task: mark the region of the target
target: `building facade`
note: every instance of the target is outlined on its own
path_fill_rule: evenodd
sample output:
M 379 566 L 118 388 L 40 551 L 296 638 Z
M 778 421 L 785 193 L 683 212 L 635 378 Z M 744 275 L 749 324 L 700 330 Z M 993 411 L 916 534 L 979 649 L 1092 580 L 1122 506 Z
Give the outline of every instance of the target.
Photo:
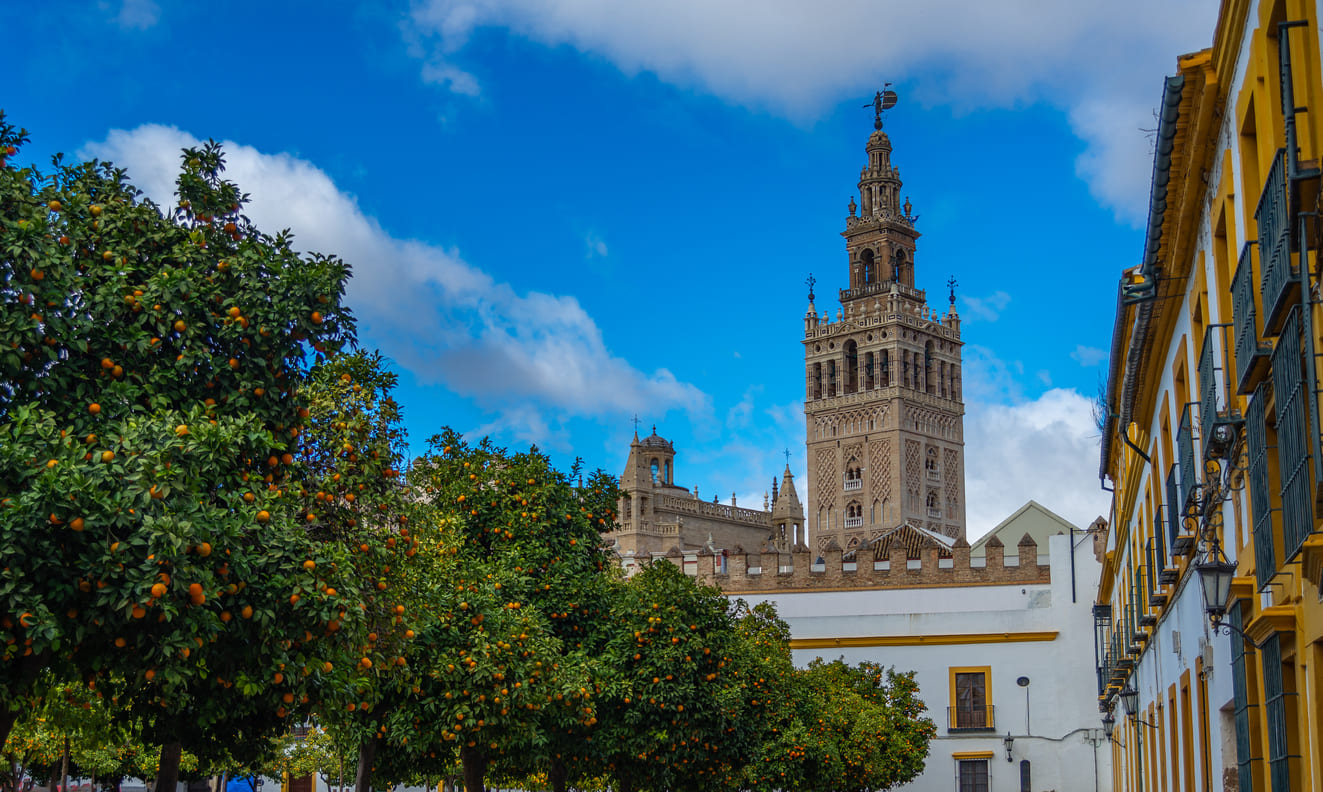
M 760 509 L 739 507 L 733 494 L 729 504 L 699 500 L 697 486 L 692 490 L 675 483 L 675 449 L 673 443 L 658 435 L 654 426 L 652 434 L 642 439 L 635 434 L 620 482 L 622 493 L 618 509 L 620 526 L 603 537 L 613 545 L 624 566 L 631 569 L 638 563 L 674 552 L 692 554 L 701 549 L 721 548 L 760 551 L 769 547 L 790 551 L 803 537 L 803 510 L 795 488 L 793 475 L 787 465 L 778 484 L 774 479 L 771 494 Z
M 1091 689 L 1080 685 L 1094 653 L 1090 614 L 1101 567 L 1093 535 L 1064 523 L 1068 532 L 1052 535 L 1042 548 L 1025 533 L 1011 556 L 996 537 L 986 543 L 986 558 L 971 558 L 969 544 L 960 537 L 949 550 L 930 537 L 914 559 L 903 543 L 893 543 L 885 560 L 847 559 L 838 546 L 827 549 L 819 563 L 806 547 L 790 554 L 714 554 L 704 550 L 683 559 L 676 553 L 670 559 L 705 581 L 752 604 L 771 601 L 790 626 L 795 663 L 805 665 L 815 657 L 858 663 L 865 660 L 914 671 L 928 714 L 938 728 L 923 773 L 903 789 L 923 792 L 1010 789 L 1098 791 L 1112 788 L 1110 755 Z M 1018 511 L 1005 527 L 1029 529 L 1040 516 L 1032 509 Z
M 1323 789 L 1323 537 L 1319 506 L 1323 491 L 1318 356 L 1323 350 L 1319 304 L 1319 157 L 1323 147 L 1323 79 L 1320 75 L 1319 4 L 1313 0 L 1222 0 L 1210 48 L 1177 58 L 1177 74 L 1166 79 L 1160 112 L 1148 226 L 1140 264 L 1122 273 L 1112 345 L 1100 474 L 1114 496 L 1096 612 L 1098 706 L 1115 725 L 1112 747 L 1117 789 L 1260 790 L 1279 792 Z M 1202 591 L 1222 565 L 1235 567 L 1227 595 Z
M 805 406 L 808 460 L 807 501 L 809 546 L 823 551 L 832 541 L 848 552 L 903 524 L 910 524 L 954 538 L 965 536 L 964 467 L 961 387 L 960 326 L 953 296 L 944 317 L 929 308 L 924 291 L 916 287 L 916 248 L 919 235 L 908 198 L 902 205 L 900 171 L 891 164 L 892 146 L 879 118 L 866 145 L 867 163 L 860 173 L 858 204 L 851 198 L 845 232 L 848 287 L 840 290 L 836 322 L 817 310 L 811 290 L 804 322 Z

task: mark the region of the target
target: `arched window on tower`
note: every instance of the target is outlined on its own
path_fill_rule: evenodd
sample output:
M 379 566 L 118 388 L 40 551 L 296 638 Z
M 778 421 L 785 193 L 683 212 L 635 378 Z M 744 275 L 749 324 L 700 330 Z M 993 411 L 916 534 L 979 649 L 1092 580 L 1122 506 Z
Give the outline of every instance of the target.
M 889 354 L 887 350 L 882 350 L 880 358 L 880 387 L 890 387 Z
M 672 465 L 671 460 L 667 459 L 664 464 L 664 483 L 668 485 L 673 484 L 672 473 Z
M 827 381 L 826 392 L 828 397 L 834 397 L 838 395 L 837 386 L 836 360 L 829 360 L 827 363 Z
M 844 392 L 848 394 L 858 391 L 858 361 L 857 342 L 850 340 L 844 344 Z
M 875 357 L 873 352 L 866 352 L 864 366 L 865 374 L 864 389 L 871 391 L 876 387 L 875 380 Z
M 872 283 L 876 280 L 875 263 L 875 253 L 870 249 L 865 248 L 860 255 L 860 260 L 862 271 L 862 284 L 867 284 Z
M 892 274 L 892 279 L 898 282 L 902 282 L 905 268 L 906 256 L 904 249 L 896 249 L 893 259 Z
M 932 394 L 936 392 L 936 378 L 932 372 L 934 358 L 933 357 L 933 343 L 930 339 L 925 345 L 924 360 L 924 367 L 923 372 L 925 389 L 928 393 Z
M 659 470 L 659 461 L 657 458 L 653 458 L 650 463 L 651 475 L 651 479 L 654 484 L 658 482 Z
M 862 516 L 862 506 L 856 501 L 852 501 L 846 505 L 845 528 L 852 528 L 861 527 L 863 523 Z
M 939 519 L 942 515 L 940 502 L 938 494 L 936 490 L 930 490 L 927 496 L 926 502 L 927 508 L 927 513 L 929 518 Z
M 938 450 L 934 447 L 929 447 L 926 454 L 925 465 L 926 474 L 929 481 L 940 481 L 940 472 L 938 456 Z
M 823 392 L 823 379 L 822 364 L 819 362 L 813 364 L 812 385 L 812 392 L 811 396 L 814 400 L 822 398 Z

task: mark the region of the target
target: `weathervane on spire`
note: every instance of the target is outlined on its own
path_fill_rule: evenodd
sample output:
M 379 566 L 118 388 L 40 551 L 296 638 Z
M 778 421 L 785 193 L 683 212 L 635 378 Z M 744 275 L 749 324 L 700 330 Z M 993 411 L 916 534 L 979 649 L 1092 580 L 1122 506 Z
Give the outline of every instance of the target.
M 787 447 L 784 452 L 784 454 L 786 458 L 787 463 L 787 467 L 788 467 L 790 459 L 791 452 Z
M 875 114 L 874 128 L 879 132 L 882 128 L 882 113 L 887 110 L 895 106 L 898 98 L 895 91 L 888 90 L 892 83 L 886 82 L 882 91 L 876 92 L 874 99 L 869 103 L 863 106 L 864 108 L 873 107 Z
M 816 281 L 811 272 L 805 282 L 809 290 L 808 295 L 808 299 L 811 304 L 815 299 L 814 290 L 813 292 Z
M 958 283 L 953 275 L 948 281 L 947 284 L 950 290 L 949 300 L 953 307 L 956 299 L 954 290 Z

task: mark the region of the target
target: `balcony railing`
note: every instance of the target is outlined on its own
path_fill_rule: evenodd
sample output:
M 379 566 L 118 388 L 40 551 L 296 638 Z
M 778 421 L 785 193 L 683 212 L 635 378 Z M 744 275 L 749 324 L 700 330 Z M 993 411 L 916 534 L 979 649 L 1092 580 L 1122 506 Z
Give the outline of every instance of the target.
M 1157 572 L 1157 578 L 1154 585 L 1169 585 L 1177 582 L 1179 578 L 1177 569 L 1168 551 L 1168 519 L 1167 514 L 1169 506 L 1163 505 L 1158 507 L 1155 516 L 1155 561 Z
M 1246 442 L 1251 516 L 1256 572 L 1256 582 L 1261 590 L 1277 572 L 1273 536 L 1273 524 L 1269 478 L 1269 464 L 1266 441 L 1266 407 L 1268 383 L 1261 383 L 1256 390 L 1248 406 L 1246 414 Z
M 939 508 L 935 508 L 929 507 L 927 510 L 927 516 L 932 519 L 942 519 L 942 510 Z
M 1235 348 L 1235 356 L 1237 367 L 1237 394 L 1248 395 L 1266 374 L 1271 347 L 1260 340 L 1254 289 L 1252 249 L 1256 242 L 1248 240 L 1243 247 L 1235 274 L 1232 281 L 1232 294 Z
M 1179 469 L 1181 498 L 1179 502 L 1184 513 L 1189 513 L 1192 507 L 1197 507 L 1199 496 L 1199 469 L 1196 465 L 1194 446 L 1194 425 L 1193 404 L 1186 404 L 1183 409 L 1176 440 Z
M 844 520 L 844 524 L 846 528 L 855 528 L 862 527 L 863 523 L 863 517 L 846 517 Z
M 973 706 L 958 705 L 954 707 L 948 707 L 948 732 L 996 731 L 994 720 L 994 706 L 990 705 L 980 707 Z
M 930 469 L 926 471 L 927 480 L 930 482 L 940 482 L 940 472 L 934 469 Z
M 1162 577 L 1165 561 L 1161 545 L 1161 532 L 1157 531 L 1157 540 L 1151 538 L 1147 541 L 1145 551 L 1148 569 L 1150 573 L 1147 576 L 1148 607 L 1157 609 L 1165 606 L 1167 602 L 1167 596 L 1161 591 Z
M 1281 484 L 1283 559 L 1286 563 L 1292 561 L 1313 529 L 1313 510 L 1309 464 L 1308 425 L 1306 419 L 1306 384 L 1303 379 L 1300 331 L 1300 309 L 1293 308 L 1284 323 L 1272 360 L 1274 393 L 1276 398 L 1278 466 Z
M 1171 464 L 1166 480 L 1167 510 L 1167 532 L 1168 544 L 1173 561 L 1176 557 L 1189 554 L 1193 545 L 1193 536 L 1185 528 L 1185 513 L 1184 500 L 1180 484 L 1179 465 Z
M 1285 149 L 1279 149 L 1273 158 L 1255 213 L 1259 236 L 1260 256 L 1260 284 L 1263 307 L 1263 337 L 1276 335 L 1294 298 L 1298 296 L 1298 281 L 1293 270 L 1291 259 L 1290 226 Z
M 846 479 L 843 483 L 843 490 L 846 492 L 858 491 L 862 489 L 862 479 L 856 479 Z
M 1211 325 L 1206 329 L 1199 360 L 1200 432 L 1204 460 L 1222 457 L 1228 453 L 1237 434 L 1241 420 L 1238 410 L 1230 406 L 1226 386 L 1226 367 L 1224 363 L 1228 342 L 1227 335 L 1230 325 Z

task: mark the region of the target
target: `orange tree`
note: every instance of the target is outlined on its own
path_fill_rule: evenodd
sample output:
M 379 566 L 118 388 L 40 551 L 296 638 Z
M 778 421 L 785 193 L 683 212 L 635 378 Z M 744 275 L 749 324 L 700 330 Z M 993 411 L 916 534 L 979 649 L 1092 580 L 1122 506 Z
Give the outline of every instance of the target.
M 604 616 L 574 598 L 608 569 L 598 534 L 618 493 L 609 477 L 596 473 L 585 486 L 574 486 L 576 470 L 562 474 L 539 452 L 510 453 L 486 441 L 471 445 L 449 429 L 431 441 L 429 452 L 412 465 L 408 482 L 415 497 L 410 524 L 422 543 L 411 572 L 410 586 L 424 599 L 403 666 L 409 671 L 384 691 L 383 712 L 389 713 L 376 730 L 390 751 L 376 758 L 381 774 L 392 779 L 447 776 L 458 755 L 469 790 L 481 790 L 489 767 L 502 774 L 516 758 L 527 763 L 545 756 L 550 731 L 593 722 L 598 686 L 588 648 L 579 646 L 585 620 Z
M 756 749 L 762 727 L 756 707 L 764 702 L 749 688 L 751 671 L 731 603 L 716 589 L 696 582 L 671 563 L 657 562 L 645 566 L 627 582 L 608 617 L 613 631 L 604 651 L 608 662 L 617 671 L 599 708 L 599 722 L 594 738 L 596 759 L 615 780 L 616 790 L 706 790 L 737 784 L 742 765 Z
M 805 709 L 804 721 L 809 727 L 804 737 L 806 760 L 801 771 L 803 789 L 828 789 L 852 792 L 889 789 L 913 779 L 922 772 L 935 729 L 932 720 L 923 716 L 924 708 L 911 672 L 901 673 L 867 662 L 851 667 L 842 660 L 827 662 L 815 659 L 801 674 L 808 690 L 832 692 L 816 699 L 816 711 Z
M 315 544 L 297 510 L 279 506 L 307 408 L 298 389 L 315 351 L 333 351 L 352 338 L 352 318 L 340 303 L 348 267 L 336 259 L 293 252 L 288 235 L 265 236 L 240 213 L 246 197 L 221 177 L 223 158 L 216 144 L 184 152 L 176 207 L 166 212 L 140 196 L 121 172 L 104 163 L 54 164 L 50 174 L 9 162 L 27 136 L 0 119 L 0 386 L 0 737 L 5 736 L 39 673 L 48 667 L 95 684 L 115 674 L 127 684 L 126 707 L 155 707 L 154 735 L 179 751 L 179 739 L 245 720 L 254 733 L 280 729 L 278 675 L 299 689 L 317 680 L 300 672 L 323 625 L 338 613 L 338 603 L 321 592 L 294 608 L 288 592 L 303 585 L 315 592 L 317 576 L 343 560 L 337 546 Z M 167 755 L 160 774 L 166 784 L 177 770 Z
M 376 750 L 383 739 L 385 719 L 396 704 L 389 692 L 407 688 L 411 673 L 406 659 L 417 629 L 427 617 L 426 580 L 419 580 L 416 569 L 425 559 L 414 560 L 420 546 L 406 510 L 411 496 L 401 479 L 404 439 L 399 407 L 390 394 L 397 382 L 377 353 L 341 354 L 314 368 L 305 389 L 309 403 L 302 448 L 296 464 L 300 483 L 289 490 L 299 516 L 319 544 L 342 547 L 349 559 L 339 574 L 357 594 L 348 598 L 324 580 L 314 592 L 287 592 L 292 603 L 309 593 L 338 599 L 338 609 L 324 625 L 322 645 L 331 645 L 337 658 L 318 672 L 317 710 L 321 719 L 338 724 L 337 736 L 357 746 L 357 784 L 367 790 Z

